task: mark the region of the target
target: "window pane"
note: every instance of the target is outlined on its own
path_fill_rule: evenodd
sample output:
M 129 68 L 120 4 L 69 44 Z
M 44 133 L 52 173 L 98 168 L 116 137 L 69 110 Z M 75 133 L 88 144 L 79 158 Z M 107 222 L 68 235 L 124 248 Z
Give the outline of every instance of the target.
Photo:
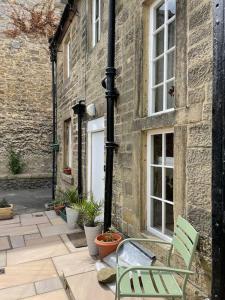
M 153 142 L 153 147 L 154 157 L 153 164 L 160 165 L 162 165 L 162 135 L 154 135 L 152 136 Z
M 163 1 L 163 4 L 159 7 L 156 9 L 156 29 L 160 27 L 163 23 L 164 24 L 165 9 L 165 5 Z
M 175 94 L 175 90 L 174 81 L 170 81 L 172 82 L 167 83 L 167 109 L 173 108 L 174 106 Z
M 99 15 L 99 0 L 96 0 L 96 19 L 98 19 Z
M 165 169 L 166 173 L 166 200 L 173 202 L 173 169 L 171 168 L 167 168 Z
M 154 167 L 152 167 L 152 196 L 158 197 L 161 198 L 162 196 L 162 168 Z
M 175 45 L 175 21 L 174 21 L 168 25 L 168 49 L 169 49 Z
M 152 199 L 152 208 L 153 218 L 153 222 L 152 226 L 157 229 L 161 231 L 162 231 L 162 205 L 161 201 L 155 200 L 157 199 Z
M 159 84 L 159 83 L 163 82 L 164 76 L 164 59 L 163 57 L 159 59 L 155 62 L 155 85 Z
M 175 15 L 176 11 L 176 0 L 168 0 L 167 2 L 168 18 L 169 19 L 173 17 Z
M 166 213 L 165 211 L 166 216 L 165 233 L 166 234 L 171 236 L 173 235 L 174 227 L 173 210 L 173 205 L 167 204 L 166 205 Z
M 158 87 L 153 90 L 154 107 L 154 112 L 158 112 L 163 110 L 163 85 L 159 87 Z
M 155 36 L 155 42 L 156 46 L 154 47 L 156 47 L 155 52 L 155 57 L 156 57 L 163 53 L 164 51 L 164 29 L 162 30 L 158 33 Z
M 99 20 L 98 20 L 95 25 L 95 29 L 96 39 L 96 43 L 99 42 L 100 38 L 99 33 Z
M 167 79 L 173 78 L 174 76 L 174 58 L 175 52 L 173 51 L 171 52 L 167 55 Z
M 170 133 L 166 134 L 166 162 L 166 166 L 173 166 L 174 149 L 174 137 L 173 133 Z

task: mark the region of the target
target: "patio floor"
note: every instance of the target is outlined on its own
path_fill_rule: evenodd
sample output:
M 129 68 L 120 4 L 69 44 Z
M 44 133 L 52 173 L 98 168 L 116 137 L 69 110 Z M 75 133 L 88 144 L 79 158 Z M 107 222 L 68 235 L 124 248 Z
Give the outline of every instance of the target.
M 109 300 L 114 299 L 114 294 L 108 289 L 98 284 L 95 268 L 95 260 L 89 256 L 87 248 L 75 248 L 68 238 L 67 233 L 77 232 L 82 231 L 79 229 L 71 230 L 63 220 L 52 211 L 43 212 L 16 216 L 11 220 L 0 221 L 0 267 L 5 269 L 5 273 L 0 274 L 0 300 L 16 300 L 20 299 L 41 300 L 64 300 L 68 299 L 83 300 L 95 299 L 102 300 Z

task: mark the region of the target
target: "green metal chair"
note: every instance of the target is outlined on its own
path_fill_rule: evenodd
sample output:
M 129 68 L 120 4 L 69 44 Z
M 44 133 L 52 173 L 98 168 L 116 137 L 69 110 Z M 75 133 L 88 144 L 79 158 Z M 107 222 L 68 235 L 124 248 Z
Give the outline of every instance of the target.
M 119 299 L 123 297 L 151 297 L 178 298 L 186 299 L 185 291 L 189 275 L 194 274 L 191 270 L 192 263 L 199 237 L 199 233 L 192 227 L 193 226 L 179 215 L 171 244 L 165 241 L 135 238 L 129 238 L 121 242 L 118 247 L 116 253 L 117 270 L 116 287 L 116 292 L 115 299 Z M 132 266 L 128 268 L 119 265 L 119 250 L 122 245 L 130 241 L 147 242 L 171 245 L 169 252 L 168 259 L 166 267 L 156 266 Z M 171 259 L 171 255 L 174 248 L 177 251 L 183 259 L 187 269 L 173 268 L 170 267 Z M 174 276 L 176 273 L 183 275 L 183 281 L 181 288 Z

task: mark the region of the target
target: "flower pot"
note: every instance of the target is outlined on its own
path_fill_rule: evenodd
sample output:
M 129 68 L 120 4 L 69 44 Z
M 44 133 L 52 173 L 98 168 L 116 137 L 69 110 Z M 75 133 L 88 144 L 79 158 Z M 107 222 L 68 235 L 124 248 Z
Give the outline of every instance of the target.
M 0 208 L 0 220 L 4 220 L 13 218 L 13 206 L 11 203 L 9 207 Z
M 71 175 L 71 168 L 64 168 L 64 172 L 63 170 L 64 174 L 69 175 Z
M 111 236 L 112 234 L 113 241 L 107 241 L 107 235 L 109 235 L 108 233 L 104 233 L 99 235 L 98 235 L 95 240 L 95 243 L 99 249 L 99 255 L 101 259 L 108 255 L 116 250 L 119 244 L 122 240 L 122 236 L 118 233 L 110 233 Z
M 75 209 L 69 208 L 71 207 L 66 207 L 66 211 L 67 221 L 68 226 L 70 229 L 74 229 L 78 219 L 79 213 L 79 211 Z
M 85 233 L 88 247 L 89 253 L 91 256 L 95 256 L 98 255 L 98 248 L 95 243 L 95 239 L 101 232 L 101 227 L 99 224 L 98 226 L 92 227 L 84 226 Z
M 54 206 L 54 209 L 57 215 L 59 215 L 60 211 L 65 208 L 65 205 L 58 205 Z

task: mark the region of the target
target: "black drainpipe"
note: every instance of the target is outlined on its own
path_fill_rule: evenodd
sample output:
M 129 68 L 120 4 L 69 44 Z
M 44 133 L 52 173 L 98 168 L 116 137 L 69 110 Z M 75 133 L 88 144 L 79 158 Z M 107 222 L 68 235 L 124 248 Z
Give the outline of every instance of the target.
M 212 130 L 212 296 L 212 300 L 225 300 L 225 17 L 224 13 L 225 9 L 225 0 L 213 0 L 213 16 L 214 20 L 213 25 L 214 30 L 213 51 L 213 68 L 214 66 L 213 79 Z
M 75 113 L 78 117 L 78 185 L 77 187 L 80 198 L 82 198 L 83 193 L 82 176 L 82 120 L 86 110 L 86 105 L 84 104 L 84 100 L 80 100 L 79 103 L 74 106 L 73 107 L 74 115 Z
M 57 62 L 57 54 L 56 45 L 54 44 L 50 46 L 50 57 L 52 68 L 52 109 L 53 107 L 52 116 L 53 117 L 52 124 L 53 128 L 52 129 L 52 136 L 53 134 L 52 142 L 53 140 L 52 149 L 52 198 L 54 201 L 55 197 L 56 178 L 57 170 L 57 153 L 58 149 L 57 138 L 57 89 L 57 80 L 56 76 Z
M 115 87 L 115 82 L 116 70 L 114 66 L 115 64 L 115 0 L 109 0 L 109 7 L 108 30 L 108 65 L 106 69 L 106 78 L 102 83 L 104 88 L 106 88 L 107 112 L 107 130 L 106 153 L 106 163 L 105 186 L 105 192 L 104 215 L 104 231 L 106 231 L 110 228 L 111 224 L 112 202 L 112 192 L 113 170 L 113 159 L 114 151 L 117 146 L 114 141 L 114 108 L 115 100 L 117 99 L 118 93 Z

